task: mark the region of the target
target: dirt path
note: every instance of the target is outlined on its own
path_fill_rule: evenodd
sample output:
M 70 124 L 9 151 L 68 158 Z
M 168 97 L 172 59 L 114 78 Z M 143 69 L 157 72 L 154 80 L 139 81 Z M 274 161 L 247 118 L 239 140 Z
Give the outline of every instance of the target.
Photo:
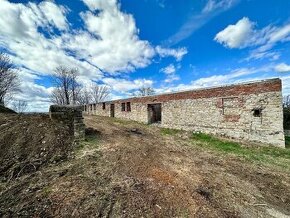
M 189 139 L 189 133 L 183 132 L 173 136 L 162 135 L 160 128 L 115 119 L 90 116 L 86 116 L 85 121 L 86 125 L 91 128 L 91 135 L 86 143 L 75 151 L 75 158 L 58 165 L 45 168 L 29 177 L 23 177 L 19 181 L 15 181 L 2 193 L 1 198 L 9 201 L 6 205 L 0 201 L 0 214 L 7 216 L 8 210 L 4 207 L 10 206 L 11 214 L 63 217 L 67 216 L 84 217 L 222 217 L 289 217 L 290 211 L 290 176 L 287 172 L 266 166 L 249 163 L 243 159 L 232 155 L 225 155 L 205 149 L 193 144 Z M 14 193 L 17 197 L 9 197 Z M 34 190 L 30 192 L 26 190 Z
M 131 178 L 137 183 L 139 191 L 134 192 L 135 183 L 130 191 L 134 195 L 125 201 L 134 203 L 136 198 L 140 198 L 142 209 L 145 205 L 154 215 L 171 216 L 225 217 L 239 216 L 248 217 L 271 217 L 274 213 L 281 214 L 289 214 L 289 188 L 289 175 L 277 172 L 273 173 L 267 168 L 247 163 L 235 157 L 221 157 L 214 153 L 192 146 L 186 139 L 186 135 L 174 137 L 170 136 L 162 136 L 160 129 L 133 123 L 126 124 L 115 122 L 108 118 L 99 120 L 94 117 L 87 117 L 86 122 L 88 126 L 98 129 L 101 133 L 101 150 L 114 165 L 114 173 L 118 173 L 118 182 L 123 183 L 126 177 Z M 137 134 L 129 131 L 138 129 L 141 134 Z

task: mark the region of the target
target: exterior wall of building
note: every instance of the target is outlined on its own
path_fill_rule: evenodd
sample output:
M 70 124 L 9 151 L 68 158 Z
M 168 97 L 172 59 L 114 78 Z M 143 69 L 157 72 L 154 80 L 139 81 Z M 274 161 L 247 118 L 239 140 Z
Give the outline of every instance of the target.
M 147 104 L 135 102 L 135 104 L 129 101 L 127 101 L 131 103 L 131 111 L 126 111 L 128 110 L 122 111 L 121 108 L 121 103 L 115 103 L 115 117 L 117 118 L 133 120 L 139 122 L 143 123 L 147 123 L 148 121 Z M 123 103 L 127 103 L 126 101 Z
M 268 144 L 280 147 L 285 147 L 285 143 L 283 125 L 283 116 L 281 86 L 281 81 L 277 79 L 258 82 L 206 89 L 154 96 L 135 98 L 106 102 L 106 107 L 103 111 L 103 103 L 96 104 L 96 107 L 87 104 L 87 113 L 104 116 L 111 116 L 110 109 L 110 104 L 115 104 L 114 114 L 116 118 L 133 120 L 144 123 L 148 123 L 148 104 L 152 104 L 161 103 L 161 121 L 160 126 L 168 128 L 183 129 L 183 130 L 196 131 L 224 136 L 237 139 Z M 131 111 L 122 111 L 122 103 L 126 104 L 130 101 Z
M 94 115 L 105 116 L 110 116 L 110 104 L 106 103 L 105 102 L 105 107 L 103 110 L 103 103 L 98 103 L 100 104 L 96 104 L 96 110 L 94 110 L 90 113 Z
M 270 144 L 281 147 L 285 147 L 282 118 L 283 116 L 282 107 L 281 103 L 282 99 L 281 93 L 277 92 L 273 92 L 269 93 L 264 93 L 256 95 L 251 95 L 228 98 L 193 99 L 174 101 L 170 101 L 163 104 L 162 117 L 162 127 L 181 129 L 193 131 L 197 131 L 245 140 L 246 141 L 261 142 L 265 144 Z M 254 109 L 261 109 L 260 116 L 254 116 Z

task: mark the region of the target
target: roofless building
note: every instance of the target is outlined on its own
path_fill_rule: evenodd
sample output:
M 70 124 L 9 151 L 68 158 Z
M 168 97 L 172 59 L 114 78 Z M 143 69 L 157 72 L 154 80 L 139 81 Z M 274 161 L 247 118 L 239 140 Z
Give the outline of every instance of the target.
M 192 90 L 188 91 L 150 96 L 117 100 L 83 106 L 86 114 L 106 116 L 132 120 L 148 124 L 157 123 L 162 127 L 187 130 L 218 135 L 245 141 L 256 142 L 281 147 L 285 147 L 285 143 L 283 127 L 282 87 L 280 78 L 261 81 L 217 87 Z

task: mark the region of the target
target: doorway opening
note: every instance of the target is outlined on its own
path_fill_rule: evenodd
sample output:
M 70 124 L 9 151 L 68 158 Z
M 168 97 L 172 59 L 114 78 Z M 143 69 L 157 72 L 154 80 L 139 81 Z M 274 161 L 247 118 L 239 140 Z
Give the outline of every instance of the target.
M 148 118 L 149 124 L 156 123 L 161 123 L 161 103 L 157 103 L 155 104 L 148 104 Z
M 110 117 L 115 117 L 115 106 L 116 105 L 112 104 L 110 106 Z

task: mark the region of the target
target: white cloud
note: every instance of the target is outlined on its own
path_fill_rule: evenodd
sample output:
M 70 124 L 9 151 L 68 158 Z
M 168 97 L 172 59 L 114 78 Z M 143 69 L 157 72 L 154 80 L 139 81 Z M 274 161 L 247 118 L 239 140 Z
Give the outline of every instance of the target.
M 166 74 L 172 74 L 176 72 L 176 69 L 174 65 L 172 64 L 171 64 L 166 67 L 161 69 L 160 71 L 165 73 Z
M 279 64 L 275 67 L 275 71 L 279 73 L 286 73 L 290 72 L 290 65 L 288 65 L 284 63 L 281 63 Z
M 179 76 L 174 74 L 169 74 L 171 75 L 168 75 L 166 79 L 163 81 L 166 83 L 172 83 L 172 82 L 180 80 L 180 77 Z
M 278 60 L 280 57 L 280 53 L 275 51 L 267 51 L 263 52 L 255 50 L 253 51 L 251 51 L 250 55 L 244 60 L 250 61 L 248 60 L 255 59 L 263 59 L 267 58 L 273 61 Z
M 90 12 L 81 13 L 81 16 L 85 23 L 86 27 L 91 34 L 86 33 L 73 37 L 69 37 L 73 39 L 69 44 L 75 46 L 75 51 L 83 55 L 83 45 L 82 40 L 85 39 L 84 43 L 89 41 L 90 47 L 86 51 L 87 58 L 91 63 L 95 63 L 97 66 L 106 71 L 112 73 L 118 71 L 132 71 L 136 68 L 140 68 L 145 67 L 151 63 L 151 60 L 155 54 L 154 48 L 150 44 L 148 41 L 140 40 L 138 36 L 138 30 L 136 26 L 134 18 L 130 15 L 123 13 L 118 10 L 105 10 L 95 15 Z
M 181 91 L 194 89 L 211 87 L 224 85 L 231 84 L 248 81 L 254 80 L 258 80 L 260 78 L 249 78 L 249 75 L 250 76 L 257 73 L 267 72 L 271 70 L 273 66 L 263 66 L 265 67 L 257 68 L 241 68 L 235 69 L 226 74 L 219 74 L 201 78 L 192 81 L 188 84 L 180 84 L 174 87 L 162 88 L 164 89 L 159 91 L 164 92 Z
M 227 84 L 235 82 L 232 80 L 235 80 L 240 77 L 252 74 L 257 72 L 257 70 L 256 69 L 240 68 L 242 69 L 237 69 L 232 71 L 228 74 L 222 75 L 214 75 L 209 77 L 201 78 L 191 82 L 191 86 L 199 88 L 206 87 L 217 86 L 223 84 Z
M 187 38 L 194 32 L 203 26 L 212 19 L 223 12 L 224 12 L 230 9 L 236 5 L 241 1 L 239 0 L 208 0 L 204 7 L 199 13 L 195 14 L 192 15 L 180 28 L 176 33 L 169 37 L 166 41 L 166 43 L 170 45 L 174 45 Z
M 251 38 L 254 33 L 254 28 L 255 24 L 245 17 L 240 20 L 234 25 L 230 25 L 216 35 L 214 39 L 218 42 L 230 48 L 242 48 L 248 46 L 251 42 Z
M 186 48 L 184 47 L 178 49 L 162 48 L 161 46 L 157 46 L 156 48 L 156 52 L 162 57 L 166 57 L 170 56 L 175 57 L 177 61 L 178 61 L 182 60 L 183 56 L 187 54 L 188 52 Z
M 117 0 L 82 0 L 88 7 L 91 11 L 98 10 L 111 10 L 109 11 L 116 10 L 117 12 Z
M 180 84 L 176 86 L 172 87 L 163 87 L 157 90 L 158 93 L 166 93 L 180 91 L 190 90 L 195 89 L 212 87 L 217 86 L 229 85 L 233 84 L 263 80 L 272 78 L 278 76 L 272 73 L 277 66 L 272 64 L 268 64 L 270 65 L 266 65 L 256 68 L 239 68 L 232 70 L 227 73 L 214 75 L 207 77 L 200 78 L 192 81 L 188 84 Z M 282 95 L 290 95 L 290 74 L 280 74 L 279 77 L 282 81 L 283 86 L 282 87 Z M 284 65 L 281 65 L 283 70 L 288 69 L 288 71 L 290 66 L 286 65 L 287 67 L 286 69 Z
M 238 1 L 234 0 L 208 0 L 205 6 L 202 11 L 204 13 L 209 13 L 213 11 L 220 10 L 218 9 L 223 9 L 225 10 L 230 8 Z
M 48 88 L 41 85 L 35 84 L 35 80 L 41 79 L 41 77 L 40 77 L 33 72 L 24 68 L 20 68 L 18 72 L 19 77 L 21 81 L 21 85 L 20 87 L 21 91 L 15 94 L 14 99 L 15 101 L 20 100 L 28 102 L 28 106 L 27 110 L 33 112 L 41 112 L 48 111 L 50 103 L 50 99 L 49 97 L 52 91 L 52 87 L 48 87 Z M 11 101 L 10 104 L 12 103 Z
M 55 26 L 56 27 L 61 30 L 67 30 L 68 28 L 68 22 L 65 16 L 66 12 L 66 10 L 65 8 L 61 6 L 57 6 L 55 3 L 47 1 L 43 1 L 39 4 L 39 8 L 46 18 L 48 22 Z
M 162 72 L 166 74 L 166 77 L 164 81 L 166 83 L 173 83 L 171 82 L 176 81 L 180 79 L 180 78 L 177 74 L 176 76 L 176 71 L 182 67 L 179 64 L 177 67 L 172 64 L 171 64 L 166 67 L 161 69 L 160 72 Z
M 269 42 L 271 43 L 275 43 L 279 41 L 289 41 L 290 39 L 289 40 L 290 30 L 290 24 L 288 24 L 284 26 L 279 28 L 275 28 L 275 32 L 274 30 L 269 36 Z
M 135 90 L 142 87 L 150 87 L 153 85 L 153 81 L 152 80 L 140 79 L 132 80 L 134 81 L 124 79 L 106 78 L 104 78 L 103 81 L 104 83 L 112 88 L 112 90 L 123 93 L 126 93 L 130 91 Z
M 279 27 L 279 26 L 268 25 L 262 29 L 256 29 L 256 26 L 254 22 L 250 21 L 250 18 L 244 17 L 235 24 L 227 26 L 224 30 L 220 31 L 215 37 L 214 40 L 228 48 L 240 48 L 251 47 L 255 48 L 251 51 L 247 60 L 256 59 L 269 58 L 273 60 L 277 60 L 280 56 L 279 52 L 271 51 L 271 50 L 277 43 L 290 41 L 290 25 L 289 23 Z
M 151 45 L 148 41 L 139 39 L 139 31 L 137 27 L 133 16 L 121 11 L 120 6 L 117 0 L 84 0 L 84 3 L 88 6 L 91 11 L 80 12 L 80 17 L 85 23 L 85 29 L 73 29 L 67 19 L 69 9 L 57 4 L 53 1 L 42 1 L 39 3 L 30 2 L 25 4 L 17 3 L 13 3 L 6 0 L 1 0 L 0 15 L 0 47 L 12 53 L 11 58 L 16 65 L 25 67 L 30 72 L 21 72 L 22 76 L 25 80 L 29 80 L 23 90 L 29 92 L 26 97 L 22 93 L 22 96 L 28 100 L 31 95 L 42 96 L 33 90 L 43 91 L 43 93 L 48 93 L 45 87 L 35 84 L 36 80 L 50 74 L 57 67 L 61 65 L 79 69 L 80 75 L 79 81 L 83 84 L 88 84 L 92 81 L 101 81 L 105 78 L 103 71 L 112 74 L 126 73 L 149 65 L 154 57 L 158 55 L 161 57 L 167 57 L 171 56 L 180 61 L 187 52 L 186 48 L 169 49 Z M 133 87 L 138 87 L 138 83 L 148 83 L 149 80 L 136 80 L 127 82 Z M 121 80 L 121 84 L 126 84 L 125 80 Z M 58 34 L 55 34 L 55 29 L 59 29 Z
M 53 27 L 66 31 L 69 26 L 66 17 L 67 10 L 53 2 L 44 1 L 39 4 L 31 3 L 25 4 L 15 4 L 2 0 L 0 11 L 0 45 L 15 53 L 14 61 L 18 64 L 23 65 L 42 74 L 48 74 L 55 68 L 60 65 L 64 65 L 77 68 L 84 74 L 96 78 L 101 76 L 99 69 L 111 73 L 128 72 L 133 71 L 137 68 L 142 68 L 148 66 L 155 55 L 160 53 L 160 57 L 165 57 L 172 56 L 179 60 L 188 52 L 185 48 L 175 49 L 165 49 L 159 46 L 155 49 L 148 41 L 139 39 L 138 35 L 139 31 L 136 26 L 133 16 L 120 11 L 120 7 L 115 0 L 107 1 L 102 0 L 98 1 L 91 1 L 95 9 L 101 10 L 97 15 L 89 11 L 80 14 L 88 31 L 78 30 L 71 30 L 61 33 L 59 37 L 49 30 Z M 39 32 L 39 27 L 48 29 L 52 37 L 48 38 L 41 32 Z

